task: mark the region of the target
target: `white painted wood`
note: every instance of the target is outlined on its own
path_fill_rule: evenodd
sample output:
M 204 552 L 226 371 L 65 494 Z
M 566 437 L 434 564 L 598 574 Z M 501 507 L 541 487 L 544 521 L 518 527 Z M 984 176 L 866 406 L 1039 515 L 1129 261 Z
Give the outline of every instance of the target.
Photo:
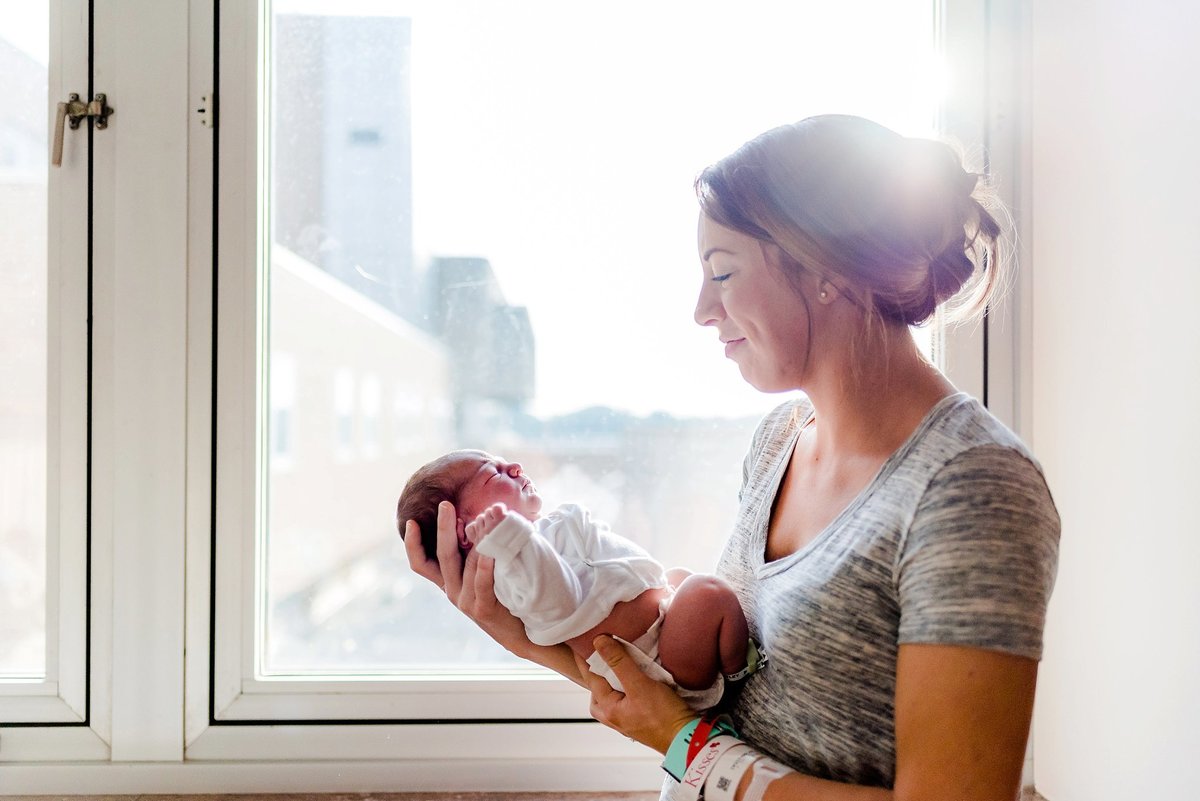
M 214 223 L 212 212 L 215 129 L 201 125 L 198 114 L 193 114 L 188 123 L 188 251 L 187 368 L 188 376 L 186 494 L 185 693 L 185 743 L 190 743 L 208 726 L 209 624 L 209 571 L 211 563 L 212 437 L 212 307 L 213 257 L 212 238 Z M 216 88 L 213 59 L 214 24 L 213 3 L 189 1 L 189 99 L 212 96 Z
M 97 348 L 96 373 L 106 379 L 105 405 L 97 408 L 96 430 L 105 429 L 103 444 L 96 439 L 97 471 L 112 470 L 104 486 L 111 498 L 108 523 L 112 541 L 112 757 L 114 761 L 180 760 L 183 752 L 183 606 L 186 307 L 187 182 L 186 129 L 189 113 L 186 52 L 188 19 L 186 4 L 122 0 L 96 6 L 96 73 L 116 110 L 109 132 L 113 150 L 103 172 L 110 181 L 97 185 L 97 206 L 109 204 L 112 248 L 98 249 L 96 263 L 109 291 L 96 306 L 97 327 L 103 321 L 106 349 Z
M 51 350 L 57 361 L 50 364 L 49 488 L 48 503 L 49 566 L 54 570 L 47 594 L 57 605 L 47 610 L 47 620 L 56 624 L 52 663 L 60 697 L 80 721 L 87 716 L 86 657 L 88 616 L 87 537 L 87 355 L 87 173 L 83 158 L 51 171 L 51 274 L 50 331 L 54 332 Z M 79 0 L 51 4 L 52 62 L 60 64 L 61 72 L 49 80 L 55 95 L 65 98 L 76 80 L 85 91 L 87 67 L 87 4 Z
M 54 722 L 81 723 L 85 718 L 63 702 L 58 693 L 57 683 L 50 682 L 29 687 L 30 692 L 24 695 L 7 691 L 2 699 L 5 718 L 9 721 L 26 722 Z
M 62 769 L 65 763 L 76 765 L 109 760 L 110 752 L 106 743 L 87 727 L 59 727 L 55 728 L 7 728 L 0 731 L 0 796 L 20 792 L 7 780 L 8 772 L 14 763 L 30 763 L 53 762 L 43 774 Z M 88 792 L 86 785 L 80 785 L 72 792 Z
M 257 363 L 258 271 L 261 195 L 263 164 L 259 141 L 260 32 L 258 3 L 243 1 L 221 5 L 221 72 L 219 134 L 221 143 L 218 168 L 219 200 L 218 225 L 219 300 L 217 380 L 217 498 L 215 527 L 218 564 L 214 597 L 215 630 L 218 638 L 214 658 L 213 705 L 218 714 L 239 697 L 243 676 L 253 674 L 252 624 L 253 595 L 243 589 L 253 586 L 257 441 L 255 437 Z M 197 547 L 209 547 L 207 542 L 197 541 Z
M 560 677 L 548 676 L 540 681 L 514 680 L 506 678 L 465 680 L 450 678 L 423 681 L 383 680 L 354 682 L 321 680 L 245 681 L 241 695 L 217 716 L 222 720 L 319 720 L 342 719 L 383 720 L 443 719 L 457 717 L 492 719 L 518 719 L 539 718 L 577 720 L 588 718 L 588 695 L 579 687 Z
M 458 756 L 465 760 L 493 758 L 555 760 L 590 758 L 618 761 L 654 757 L 654 753 L 594 721 L 570 723 L 540 724 L 344 725 L 282 725 L 271 728 L 271 736 L 264 739 L 261 727 L 247 726 L 212 727 L 188 749 L 187 760 L 244 761 L 253 758 L 266 761 L 291 759 L 300 760 L 448 759 Z
M 525 758 L 521 759 L 351 761 L 236 763 L 192 763 L 176 766 L 150 764 L 43 766 L 0 766 L 0 787 L 14 794 L 60 794 L 86 792 L 90 794 L 307 793 L 415 791 L 646 791 L 660 788 L 663 774 L 656 760 L 634 759 L 619 761 L 588 759 L 556 761 Z
M 112 738 L 114 626 L 114 484 L 116 444 L 112 422 L 115 415 L 114 350 L 115 266 L 114 194 L 116 183 L 116 141 L 126 126 L 117 117 L 121 114 L 113 62 L 102 42 L 111 42 L 117 34 L 116 22 L 109 6 L 94 15 L 93 38 L 97 43 L 94 70 L 95 85 L 104 87 L 111 106 L 116 108 L 104 136 L 93 137 L 93 204 L 92 229 L 93 281 L 91 451 L 91 546 L 92 550 L 91 693 L 90 721 L 93 730 L 108 744 Z

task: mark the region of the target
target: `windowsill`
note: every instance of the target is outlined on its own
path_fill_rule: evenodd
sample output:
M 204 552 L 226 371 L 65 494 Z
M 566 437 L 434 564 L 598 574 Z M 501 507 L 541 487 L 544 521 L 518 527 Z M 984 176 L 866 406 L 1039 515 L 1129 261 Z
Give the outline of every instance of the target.
M 100 795 L 56 796 L 57 801 L 163 801 L 219 801 L 223 799 L 245 799 L 249 801 L 657 801 L 659 792 L 598 793 L 578 792 L 508 792 L 502 793 L 448 792 L 444 793 L 356 793 L 334 794 L 242 794 L 157 796 L 153 795 Z M 43 801 L 41 796 L 10 796 L 5 801 Z
M 148 795 L 59 796 L 58 801 L 151 801 L 161 798 L 173 801 L 216 801 L 220 799 L 248 799 L 252 801 L 657 801 L 658 792 L 607 793 L 450 793 L 291 794 L 254 794 L 152 796 Z M 1048 801 L 1033 789 L 1027 789 L 1022 792 L 1021 801 Z M 10 801 L 34 800 L 38 797 L 13 796 Z

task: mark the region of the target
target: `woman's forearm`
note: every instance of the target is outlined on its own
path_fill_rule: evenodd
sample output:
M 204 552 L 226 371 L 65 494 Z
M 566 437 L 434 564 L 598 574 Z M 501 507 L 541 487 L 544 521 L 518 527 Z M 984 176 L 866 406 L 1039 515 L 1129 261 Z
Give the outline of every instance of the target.
M 587 688 L 580 674 L 574 653 L 570 647 L 564 644 L 549 646 L 541 646 L 530 643 L 519 656 L 556 672 L 582 687 Z
M 893 801 L 894 795 L 892 791 L 886 789 L 853 785 L 822 779 L 799 773 L 790 773 L 777 779 L 769 785 L 762 801 Z M 736 796 L 736 801 L 743 801 L 753 778 L 753 769 L 741 780 Z

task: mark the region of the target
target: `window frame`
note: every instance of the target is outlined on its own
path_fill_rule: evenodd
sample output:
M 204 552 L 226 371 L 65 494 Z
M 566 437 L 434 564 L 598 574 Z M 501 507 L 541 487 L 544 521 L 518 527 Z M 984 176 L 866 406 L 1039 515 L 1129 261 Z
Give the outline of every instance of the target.
M 65 137 L 63 167 L 47 169 L 47 326 L 46 555 L 45 678 L 0 682 L 0 725 L 24 728 L 40 725 L 85 727 L 89 724 L 88 644 L 90 587 L 87 570 L 90 546 L 88 509 L 89 409 L 89 332 L 86 324 L 90 302 L 88 228 L 90 209 L 88 174 L 90 151 L 87 129 L 81 128 Z M 48 96 L 49 106 L 72 91 L 82 93 L 90 87 L 90 68 L 87 51 L 68 44 L 87 41 L 88 23 L 80 0 L 50 2 Z

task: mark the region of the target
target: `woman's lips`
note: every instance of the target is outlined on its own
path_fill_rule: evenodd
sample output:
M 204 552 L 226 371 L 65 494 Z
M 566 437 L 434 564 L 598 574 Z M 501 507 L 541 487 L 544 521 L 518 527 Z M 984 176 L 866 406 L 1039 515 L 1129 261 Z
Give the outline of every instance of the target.
M 725 356 L 729 357 L 736 348 L 745 341 L 743 337 L 738 339 L 730 340 L 725 343 Z

